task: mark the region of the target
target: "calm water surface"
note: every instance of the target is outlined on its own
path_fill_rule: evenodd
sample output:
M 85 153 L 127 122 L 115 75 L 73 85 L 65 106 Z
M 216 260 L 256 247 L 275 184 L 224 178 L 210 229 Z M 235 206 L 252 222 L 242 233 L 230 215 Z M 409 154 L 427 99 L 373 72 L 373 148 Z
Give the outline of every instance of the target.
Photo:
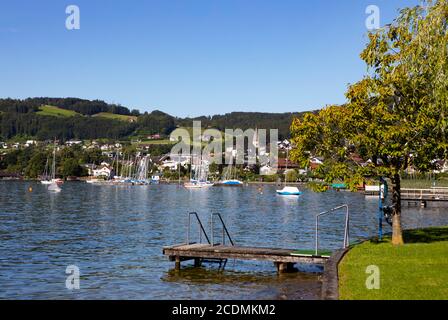
M 76 182 L 64 183 L 62 192 L 57 194 L 50 193 L 39 183 L 0 181 L 0 298 L 45 299 L 273 299 L 279 298 L 318 299 L 320 292 L 320 268 L 302 267 L 303 272 L 278 276 L 272 263 L 266 262 L 249 262 L 229 260 L 225 272 L 218 272 L 214 266 L 197 269 L 188 267 L 189 261 L 179 273 L 173 270 L 175 264 L 162 255 L 162 246 L 186 242 L 187 212 L 197 211 L 207 228 L 211 211 L 221 213 L 234 240 L 238 245 L 312 249 L 314 244 L 315 214 L 341 204 L 348 203 L 351 211 L 350 232 L 351 241 L 363 239 L 376 234 L 377 198 L 365 198 L 362 194 L 343 192 L 314 193 L 306 190 L 300 198 L 282 197 L 275 194 L 276 186 L 263 186 L 261 195 L 259 187 L 229 188 L 212 187 L 206 190 L 189 190 L 173 185 L 133 186 L 99 186 Z M 435 225 L 448 224 L 448 214 L 446 208 L 404 208 L 403 221 L 405 229 Z M 332 249 L 341 248 L 343 237 L 343 214 L 325 217 L 322 221 L 321 247 Z M 67 265 L 79 266 L 81 274 L 80 290 L 69 291 L 65 286 Z M 31 185 L 33 192 L 27 191 Z

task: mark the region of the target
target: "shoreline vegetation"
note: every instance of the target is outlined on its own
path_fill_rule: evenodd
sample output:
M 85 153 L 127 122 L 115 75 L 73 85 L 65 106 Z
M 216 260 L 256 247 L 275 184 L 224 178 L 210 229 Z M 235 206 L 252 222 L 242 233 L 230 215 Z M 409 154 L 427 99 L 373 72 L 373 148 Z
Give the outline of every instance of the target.
M 444 188 L 448 188 L 448 180 L 443 180 L 437 181 L 436 185 L 433 184 L 435 180 L 421 179 L 412 179 L 406 180 L 406 178 L 403 182 L 403 188 L 416 189 Z M 325 185 L 325 183 L 318 181 L 302 181 L 294 182 L 288 181 L 287 185 L 301 186 L 305 186 L 311 189 L 315 192 L 320 192 L 315 190 L 314 189 L 314 184 Z M 244 184 L 249 185 L 270 185 L 279 186 L 284 185 L 284 181 L 279 182 L 275 181 L 267 181 L 247 180 L 243 180 Z M 0 177 L 0 181 L 23 181 L 28 182 L 39 181 L 41 180 L 37 178 L 15 177 L 8 177 L 4 178 Z M 70 177 L 67 181 L 75 181 L 83 182 L 88 180 L 93 177 L 87 176 L 83 177 Z M 179 184 L 179 180 L 176 179 L 168 180 L 162 178 L 159 183 L 162 184 Z M 336 190 L 350 192 L 363 192 L 362 188 L 356 191 L 352 191 L 347 189 L 343 189 L 333 188 L 329 185 L 322 192 L 333 189 Z M 180 180 L 181 184 L 190 180 L 186 178 Z
M 374 239 L 353 246 L 347 253 L 339 264 L 339 296 L 341 300 L 440 300 L 448 298 L 448 261 L 446 257 L 448 250 L 448 226 L 403 231 L 403 235 L 405 244 L 401 246 L 391 246 L 391 236 L 386 237 L 381 241 Z M 366 271 L 369 266 L 378 267 L 379 275 L 379 289 L 368 289 L 366 284 L 371 273 Z

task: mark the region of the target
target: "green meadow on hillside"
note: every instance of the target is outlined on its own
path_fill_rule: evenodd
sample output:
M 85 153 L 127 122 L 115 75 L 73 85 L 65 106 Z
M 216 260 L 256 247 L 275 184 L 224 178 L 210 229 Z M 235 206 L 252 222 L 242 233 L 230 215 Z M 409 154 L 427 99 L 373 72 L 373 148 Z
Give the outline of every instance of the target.
M 40 112 L 38 110 L 37 114 L 45 116 L 68 117 L 73 117 L 71 116 L 81 115 L 75 111 L 63 109 L 55 106 L 44 105 L 46 106 L 44 106 L 39 107 Z
M 137 117 L 135 116 L 131 116 L 127 115 L 115 114 L 106 112 L 103 112 L 93 115 L 95 117 L 99 117 L 117 120 L 131 122 L 137 121 Z

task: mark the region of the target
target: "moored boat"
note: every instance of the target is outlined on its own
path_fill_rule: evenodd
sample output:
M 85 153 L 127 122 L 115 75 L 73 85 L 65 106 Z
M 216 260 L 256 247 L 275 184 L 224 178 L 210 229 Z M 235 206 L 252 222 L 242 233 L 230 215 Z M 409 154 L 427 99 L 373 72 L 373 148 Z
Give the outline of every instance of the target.
M 287 149 L 286 160 L 285 179 L 285 184 L 282 190 L 276 190 L 276 193 L 280 195 L 287 196 L 297 196 L 302 194 L 302 193 L 297 187 L 291 186 L 287 186 L 287 173 L 288 155 L 288 151 Z
M 276 190 L 277 194 L 282 195 L 301 195 L 302 193 L 297 187 L 285 186 L 284 188 L 280 190 Z
M 224 180 L 218 183 L 219 185 L 228 186 L 243 186 L 243 182 L 239 180 L 235 179 L 231 179 L 229 180 Z

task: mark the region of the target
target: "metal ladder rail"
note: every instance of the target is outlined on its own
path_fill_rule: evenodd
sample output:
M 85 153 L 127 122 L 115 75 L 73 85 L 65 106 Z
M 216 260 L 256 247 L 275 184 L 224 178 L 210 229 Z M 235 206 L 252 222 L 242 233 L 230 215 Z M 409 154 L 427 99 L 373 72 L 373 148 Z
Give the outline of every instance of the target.
M 223 228 L 222 229 L 222 245 L 225 245 L 225 236 L 227 235 L 231 245 L 234 246 L 234 243 L 226 226 L 224 222 L 220 213 L 213 213 L 212 212 L 210 221 L 211 235 L 211 240 L 212 238 L 211 245 L 213 246 L 215 245 L 214 238 L 214 221 L 213 217 L 216 216 L 220 219 L 221 224 Z
M 329 214 L 333 212 L 344 208 L 346 209 L 345 214 L 345 224 L 344 237 L 343 248 L 347 248 L 349 245 L 349 208 L 347 204 L 346 204 L 339 206 L 326 211 L 320 213 L 316 215 L 316 219 L 315 240 L 315 253 L 316 257 L 318 255 L 319 243 L 319 217 Z
M 187 245 L 191 244 L 190 243 L 190 237 L 191 221 L 191 217 L 193 214 L 196 218 L 199 226 L 199 243 L 202 243 L 202 233 L 203 233 L 208 243 L 211 244 L 210 240 L 199 217 L 197 213 L 195 212 L 190 212 L 188 215 L 188 220 L 187 239 Z

